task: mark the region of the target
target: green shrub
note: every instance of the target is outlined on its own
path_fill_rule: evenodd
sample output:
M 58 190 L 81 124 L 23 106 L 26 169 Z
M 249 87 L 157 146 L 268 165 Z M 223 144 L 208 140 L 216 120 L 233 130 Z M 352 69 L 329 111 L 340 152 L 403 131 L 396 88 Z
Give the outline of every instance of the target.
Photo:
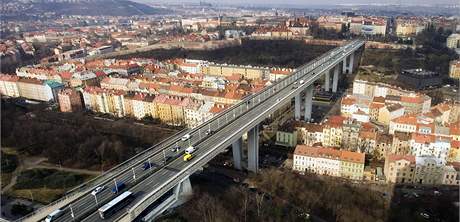
M 54 189 L 62 189 L 69 188 L 75 186 L 84 182 L 86 176 L 56 170 L 52 169 L 33 169 L 31 170 L 23 171 L 18 177 L 17 183 L 14 186 L 15 189 L 29 189 L 40 188 L 44 187 Z

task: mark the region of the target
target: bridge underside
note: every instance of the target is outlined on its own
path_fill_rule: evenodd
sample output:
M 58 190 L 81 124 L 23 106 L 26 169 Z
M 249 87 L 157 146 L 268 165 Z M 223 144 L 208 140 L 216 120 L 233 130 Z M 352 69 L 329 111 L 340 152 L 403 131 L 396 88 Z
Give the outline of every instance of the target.
M 188 201 L 193 195 L 193 191 L 190 180 L 187 176 L 187 178 L 178 184 L 172 189 L 157 200 L 138 217 L 134 221 L 153 221 L 160 216 L 166 211 L 181 205 Z

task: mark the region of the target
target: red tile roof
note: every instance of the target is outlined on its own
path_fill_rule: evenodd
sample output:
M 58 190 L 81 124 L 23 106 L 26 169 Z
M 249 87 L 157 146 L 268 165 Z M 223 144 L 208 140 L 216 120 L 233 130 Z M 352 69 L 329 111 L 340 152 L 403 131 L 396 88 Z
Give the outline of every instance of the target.
M 388 155 L 386 160 L 390 162 L 390 163 L 393 162 L 400 160 L 404 160 L 408 161 L 412 164 L 415 164 L 415 156 L 409 155 L 402 155 L 394 154 L 390 154 Z

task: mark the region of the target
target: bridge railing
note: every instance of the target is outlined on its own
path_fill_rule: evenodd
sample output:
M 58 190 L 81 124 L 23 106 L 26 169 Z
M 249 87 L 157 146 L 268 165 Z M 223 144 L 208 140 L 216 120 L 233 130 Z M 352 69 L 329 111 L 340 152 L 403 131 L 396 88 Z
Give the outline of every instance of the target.
M 161 185 L 151 192 L 154 195 L 147 196 L 145 197 L 130 209 L 128 214 L 131 219 L 136 218 L 146 206 L 148 206 L 152 200 L 153 201 L 160 197 L 163 193 L 174 187 L 176 183 L 183 179 L 182 175 L 186 174 L 189 175 L 194 172 L 203 165 L 198 163 L 208 162 L 211 159 L 216 155 L 220 153 L 220 150 L 216 149 L 211 149 L 207 154 L 203 155 L 196 159 L 189 165 L 176 174 Z M 258 93 L 247 97 L 247 98 L 236 105 L 226 111 L 228 112 L 233 109 L 238 109 L 239 106 L 247 104 L 247 101 L 254 101 L 254 106 L 255 104 L 254 98 L 264 95 L 264 93 L 272 89 L 278 85 L 286 87 L 290 87 L 290 83 L 303 77 L 310 72 L 315 69 L 323 63 L 324 59 L 329 57 L 329 55 L 336 55 L 336 53 L 340 53 L 343 49 L 348 49 L 351 44 L 347 44 L 345 48 L 341 47 L 329 51 L 319 58 L 310 62 L 305 65 L 300 67 L 297 72 L 293 74 L 294 78 L 292 79 L 285 78 L 278 82 L 268 87 L 266 87 Z M 324 69 L 328 69 L 332 65 L 328 65 L 328 67 L 324 67 Z M 283 81 L 291 82 L 288 84 L 284 84 Z M 139 206 L 142 209 L 136 210 Z M 226 145 L 231 144 L 231 142 L 225 142 L 229 144 Z M 321 73 L 317 73 L 318 77 Z M 225 114 L 223 112 L 220 116 Z M 298 75 L 299 72 L 302 75 Z M 234 118 L 239 118 L 239 116 Z M 351 42 L 355 43 L 356 41 Z
M 330 55 L 341 51 L 347 48 L 350 44 L 330 50 L 318 58 L 307 63 L 298 68 L 294 74 L 282 79 L 267 87 L 257 93 L 248 96 L 236 104 L 214 116 L 209 120 L 192 129 L 185 129 L 179 132 L 174 135 L 163 140 L 159 143 L 150 147 L 111 169 L 107 171 L 103 174 L 84 183 L 66 192 L 66 197 L 61 198 L 44 207 L 39 209 L 20 219 L 21 220 L 42 212 L 44 210 L 74 198 L 78 195 L 84 195 L 92 191 L 94 187 L 107 181 L 125 172 L 134 166 L 141 164 L 148 159 L 148 158 L 161 152 L 166 148 L 175 144 L 181 137 L 187 133 L 192 134 L 202 129 L 205 129 L 217 123 L 218 129 L 220 126 L 219 120 L 225 116 L 226 118 L 221 121 L 224 124 L 236 118 L 255 107 L 267 98 L 267 93 L 269 97 L 274 93 L 276 93 L 274 89 L 278 92 L 280 86 L 284 88 L 293 82 L 302 77 L 307 73 L 318 66 L 320 62 Z M 238 116 L 232 116 L 228 120 L 228 113 L 233 112 L 239 108 L 240 112 Z M 263 99 L 259 98 L 264 95 Z

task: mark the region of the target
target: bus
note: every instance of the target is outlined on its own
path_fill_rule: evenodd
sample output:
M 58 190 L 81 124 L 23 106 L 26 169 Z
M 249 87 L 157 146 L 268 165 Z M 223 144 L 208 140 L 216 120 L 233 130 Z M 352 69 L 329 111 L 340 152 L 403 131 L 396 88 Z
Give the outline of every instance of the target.
M 124 207 L 131 202 L 134 198 L 133 194 L 129 191 L 125 191 L 125 192 L 118 196 L 114 199 L 100 208 L 99 209 L 99 214 L 102 219 L 106 219 L 108 218 L 114 213 L 118 211 Z

